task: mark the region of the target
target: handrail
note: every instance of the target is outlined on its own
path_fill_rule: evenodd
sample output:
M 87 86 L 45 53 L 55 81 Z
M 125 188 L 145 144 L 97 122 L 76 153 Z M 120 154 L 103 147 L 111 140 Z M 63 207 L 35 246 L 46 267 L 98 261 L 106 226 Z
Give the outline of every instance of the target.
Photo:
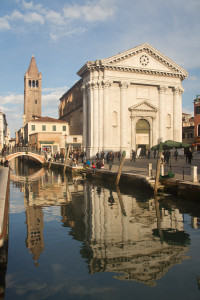
M 2 156 L 6 156 L 10 154 L 13 154 L 19 152 L 27 152 L 27 155 L 30 151 L 30 153 L 34 153 L 42 156 L 45 156 L 45 152 L 34 148 L 30 149 L 29 147 L 14 147 L 16 148 L 8 149 L 2 153 Z

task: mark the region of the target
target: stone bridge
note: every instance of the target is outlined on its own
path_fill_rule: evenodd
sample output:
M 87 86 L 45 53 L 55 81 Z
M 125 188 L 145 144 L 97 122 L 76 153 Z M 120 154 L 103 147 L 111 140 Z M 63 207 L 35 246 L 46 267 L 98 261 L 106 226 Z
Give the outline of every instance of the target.
M 37 152 L 33 150 L 29 150 L 28 148 L 15 148 L 17 149 L 12 149 L 12 151 L 5 152 L 4 154 L 5 160 L 11 161 L 9 160 L 13 160 L 11 159 L 21 156 L 26 156 L 31 157 L 36 160 L 40 162 L 42 165 L 46 160 L 44 155 L 45 154 L 41 152 L 37 153 Z

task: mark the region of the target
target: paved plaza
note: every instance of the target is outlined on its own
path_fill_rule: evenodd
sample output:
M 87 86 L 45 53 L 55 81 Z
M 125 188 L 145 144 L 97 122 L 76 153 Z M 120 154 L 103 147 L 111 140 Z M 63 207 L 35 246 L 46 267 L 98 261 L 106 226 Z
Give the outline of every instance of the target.
M 175 175 L 174 179 L 189 181 L 191 181 L 192 180 L 191 175 L 191 167 L 193 166 L 197 166 L 198 179 L 200 182 L 200 159 L 192 159 L 192 163 L 190 164 L 186 162 L 186 158 L 184 156 L 182 157 L 178 157 L 177 161 L 173 157 L 169 163 L 164 165 L 165 172 L 169 171 L 171 166 L 171 170 Z M 140 158 L 136 158 L 135 162 L 131 161 L 130 159 L 126 159 L 124 163 L 124 165 L 122 169 L 122 172 L 138 174 L 143 175 L 148 175 L 148 164 L 151 163 L 152 165 L 152 175 L 155 176 L 156 174 L 156 169 L 157 159 L 152 158 L 148 159 L 147 157 L 142 157 Z M 118 171 L 119 165 L 120 163 L 116 157 L 113 164 L 112 171 Z M 105 159 L 105 163 L 104 167 L 107 171 L 109 169 L 109 165 L 107 164 Z

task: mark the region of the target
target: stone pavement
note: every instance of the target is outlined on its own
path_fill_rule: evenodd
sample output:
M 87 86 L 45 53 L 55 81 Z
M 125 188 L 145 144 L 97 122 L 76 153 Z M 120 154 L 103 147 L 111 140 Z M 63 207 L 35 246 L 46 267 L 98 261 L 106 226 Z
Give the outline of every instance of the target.
M 177 162 L 173 157 L 171 160 L 169 164 L 165 164 L 165 172 L 169 171 L 171 165 L 171 170 L 175 175 L 174 179 L 188 181 L 192 181 L 191 172 L 191 166 L 197 166 L 198 181 L 199 180 L 200 182 L 200 159 L 193 159 L 191 165 L 187 163 L 185 157 L 178 157 Z M 124 163 L 124 165 L 122 169 L 122 174 L 123 172 L 127 173 L 138 174 L 148 176 L 148 164 L 152 162 L 152 175 L 154 176 L 156 175 L 156 171 L 157 159 L 143 157 L 141 158 L 137 158 L 135 162 L 130 161 L 130 159 L 126 159 Z M 116 157 L 113 164 L 112 171 L 118 172 L 119 164 L 120 163 Z M 109 166 L 106 162 L 106 159 L 105 162 L 104 168 L 105 170 L 109 170 Z

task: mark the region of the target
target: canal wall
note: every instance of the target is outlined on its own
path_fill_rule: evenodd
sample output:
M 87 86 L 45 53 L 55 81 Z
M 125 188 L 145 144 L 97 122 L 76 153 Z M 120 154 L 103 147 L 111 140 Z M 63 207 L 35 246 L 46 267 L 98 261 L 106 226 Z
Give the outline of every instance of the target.
M 0 166 L 0 248 L 4 243 L 4 238 L 6 235 L 7 227 L 8 209 L 9 188 L 9 168 L 7 167 Z
M 170 179 L 162 182 L 163 187 L 163 191 L 167 193 L 171 193 L 177 195 L 178 195 L 179 198 L 186 199 L 192 202 L 192 201 L 200 203 L 200 184 L 189 181 L 184 181 L 172 179 Z
M 159 184 L 158 192 L 169 193 L 180 197 L 178 198 L 186 199 L 192 201 L 200 202 L 200 182 L 194 182 L 183 180 L 173 178 L 173 179 L 162 180 Z M 152 176 L 148 176 L 143 174 L 139 174 L 131 172 L 132 173 L 122 171 L 119 186 L 134 187 L 151 192 L 153 192 L 154 188 L 155 181 Z M 97 168 L 94 175 L 90 172 L 84 173 L 82 168 L 67 166 L 65 172 L 75 175 L 84 175 L 88 178 L 94 180 L 92 179 L 103 181 L 101 182 L 115 184 L 117 176 L 117 172 L 104 169 L 98 170 Z M 51 162 L 51 168 L 55 169 L 59 169 L 61 172 L 64 168 L 64 164 L 55 162 L 57 163 Z M 48 169 L 49 163 L 44 164 Z

